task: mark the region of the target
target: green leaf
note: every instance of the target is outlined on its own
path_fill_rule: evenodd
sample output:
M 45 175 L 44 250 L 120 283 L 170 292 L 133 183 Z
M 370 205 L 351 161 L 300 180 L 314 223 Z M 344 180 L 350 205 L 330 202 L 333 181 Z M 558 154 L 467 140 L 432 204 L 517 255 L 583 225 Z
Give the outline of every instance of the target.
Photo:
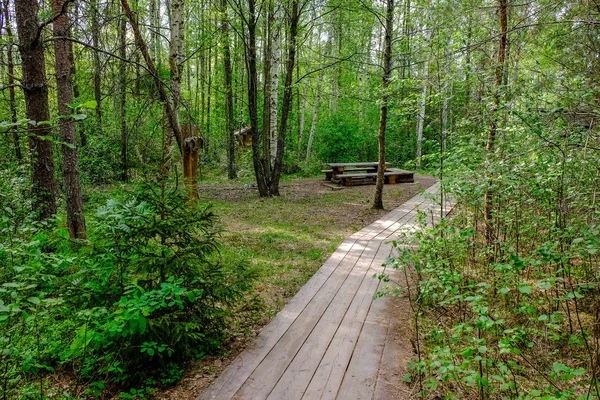
M 555 362 L 552 365 L 553 370 L 558 373 L 559 372 L 567 372 L 571 371 L 571 368 L 561 363 Z
M 39 298 L 35 297 L 29 297 L 27 300 L 33 304 L 37 305 L 41 304 L 41 302 Z
M 195 302 L 196 298 L 194 293 L 192 292 L 188 292 L 187 295 L 188 298 L 191 303 Z
M 94 100 L 90 100 L 81 104 L 80 107 L 91 109 L 95 109 L 97 106 L 97 102 Z
M 85 114 L 73 114 L 72 117 L 74 120 L 79 121 L 85 120 L 87 117 L 87 115 Z
M 530 286 L 525 284 L 520 284 L 518 287 L 518 289 L 521 293 L 526 294 L 532 293 L 531 292 L 532 290 Z

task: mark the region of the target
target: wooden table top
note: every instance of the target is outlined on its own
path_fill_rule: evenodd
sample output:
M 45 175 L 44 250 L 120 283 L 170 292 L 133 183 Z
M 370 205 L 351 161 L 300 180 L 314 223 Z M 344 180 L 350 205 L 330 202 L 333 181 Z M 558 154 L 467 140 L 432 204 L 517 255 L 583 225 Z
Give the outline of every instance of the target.
M 333 168 L 346 167 L 367 167 L 378 166 L 379 162 L 359 162 L 355 163 L 327 163 L 327 165 Z M 387 162 L 384 164 L 388 165 L 391 163 Z

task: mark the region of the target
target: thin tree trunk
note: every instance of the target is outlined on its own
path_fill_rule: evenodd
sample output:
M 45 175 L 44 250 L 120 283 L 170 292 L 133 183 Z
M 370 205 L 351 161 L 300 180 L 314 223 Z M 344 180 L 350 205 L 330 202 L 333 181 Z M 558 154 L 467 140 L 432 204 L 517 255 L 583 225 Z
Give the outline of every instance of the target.
M 13 47 L 13 35 L 10 23 L 10 17 L 8 7 L 8 0 L 3 3 L 3 11 L 5 19 L 6 31 L 8 36 L 7 57 L 7 62 L 9 93 L 9 106 L 11 118 L 11 122 L 15 125 L 12 131 L 12 137 L 15 150 L 15 156 L 18 162 L 21 163 L 23 158 L 18 134 L 18 130 L 16 125 L 17 121 L 17 110 L 16 105 L 14 61 L 12 49 Z
M 382 89 L 382 100 L 380 112 L 380 120 L 378 137 L 379 151 L 378 170 L 377 174 L 376 187 L 373 206 L 374 209 L 383 209 L 383 192 L 385 165 L 385 140 L 387 120 L 388 102 L 388 90 L 392 64 L 392 46 L 394 7 L 394 0 L 387 0 L 385 35 L 383 66 Z
M 270 56 L 270 73 L 269 114 L 270 112 L 269 123 L 270 149 L 271 164 L 274 165 L 277 154 L 277 139 L 278 105 L 279 69 L 281 61 L 281 45 L 280 41 L 281 25 L 282 5 L 279 0 L 275 0 L 273 15 L 270 26 L 271 49 Z
M 281 116 L 277 141 L 277 152 L 274 163 L 272 174 L 270 181 L 270 195 L 279 196 L 279 185 L 282 169 L 285 139 L 287 131 L 287 124 L 289 117 L 289 112 L 291 108 L 293 97 L 293 77 L 296 53 L 296 44 L 298 29 L 298 23 L 300 18 L 298 0 L 291 0 L 291 8 L 289 20 L 290 25 L 290 29 L 288 37 L 288 53 L 286 63 L 286 70 L 285 83 L 282 103 Z
M 27 119 L 38 122 L 50 122 L 50 116 L 48 100 L 48 88 L 45 70 L 45 59 L 43 43 L 40 37 L 38 17 L 39 7 L 37 0 L 20 0 L 15 2 L 16 19 L 18 30 L 19 45 L 22 63 L 22 77 L 21 84 L 24 93 Z M 56 188 L 54 178 L 54 164 L 52 146 L 52 142 L 46 138 L 52 137 L 52 130 L 49 124 L 34 126 L 28 123 L 29 139 L 29 144 L 32 161 L 32 190 L 34 208 L 41 220 L 54 217 L 56 213 Z
M 102 93 L 101 89 L 102 77 L 100 54 L 98 51 L 93 51 L 93 64 L 94 98 L 96 102 L 96 106 L 95 110 L 96 116 L 96 133 L 97 137 L 102 137 Z M 98 4 L 97 0 L 90 0 L 91 12 L 92 45 L 95 49 L 99 49 L 100 35 L 100 28 L 98 20 L 99 13 L 98 10 Z
M 421 97 L 419 101 L 419 111 L 417 115 L 417 132 L 416 155 L 416 167 L 418 170 L 421 166 L 422 156 L 422 147 L 424 123 L 426 115 L 426 100 L 429 77 L 429 57 L 426 56 L 423 68 L 423 84 L 421 93 Z M 424 26 L 425 34 L 425 41 L 427 47 L 430 43 L 430 35 L 428 26 Z
M 496 64 L 495 71 L 494 103 L 491 112 L 491 126 L 489 131 L 486 145 L 486 149 L 488 153 L 488 158 L 491 158 L 495 148 L 497 129 L 497 113 L 500 107 L 501 95 L 501 86 L 503 82 L 504 74 L 504 69 L 507 40 L 507 24 L 508 26 L 507 12 L 508 0 L 498 0 L 499 8 L 500 31 Z M 489 247 L 493 242 L 493 220 L 492 216 L 493 198 L 494 197 L 489 182 L 486 190 L 484 202 L 484 213 L 486 233 L 486 242 Z
M 71 66 L 71 73 L 73 84 L 73 91 L 74 101 L 78 100 L 80 96 L 80 92 L 79 87 L 77 83 L 76 76 L 76 66 L 74 57 L 73 46 L 73 42 L 69 41 L 70 48 Z M 78 132 L 80 140 L 80 146 L 84 148 L 87 144 L 87 139 L 85 129 L 83 124 L 76 124 L 76 132 Z M 79 2 L 75 2 L 74 15 L 73 20 L 77 20 L 80 16 L 79 15 Z M 71 38 L 73 36 L 74 32 L 71 31 L 71 26 L 68 29 L 68 34 Z
M 121 135 L 121 180 L 126 183 L 128 179 L 127 135 L 128 137 L 126 115 L 126 101 L 127 97 L 126 90 L 127 77 L 126 76 L 126 62 L 124 61 L 126 57 L 126 20 L 120 17 L 119 22 L 118 41 L 119 39 L 119 55 L 122 59 L 119 64 L 119 69 L 118 73 L 119 77 L 119 115 Z
M 467 41 L 466 45 L 465 66 L 465 89 L 464 93 L 465 99 L 464 98 L 465 106 L 465 111 L 468 115 L 470 105 L 471 95 L 471 85 L 472 63 L 471 47 L 472 35 L 472 19 L 470 15 L 468 16 Z
M 269 0 L 265 18 L 264 19 L 263 52 L 263 115 L 262 138 L 262 162 L 267 166 L 265 170 L 270 171 L 272 167 L 271 152 L 271 142 L 270 125 L 271 114 L 270 110 L 271 104 L 270 98 L 271 88 L 271 66 L 272 36 L 271 32 L 273 24 L 273 1 Z
M 307 146 L 306 157 L 305 161 L 308 166 L 311 154 L 312 145 L 316 128 L 317 119 L 318 115 L 318 111 L 320 104 L 322 93 L 321 89 L 324 76 L 324 68 L 320 74 L 319 82 L 316 88 L 317 95 L 313 111 L 311 127 Z
M 72 64 L 72 46 L 68 40 L 54 41 L 57 102 L 60 117 L 59 124 L 62 143 L 63 163 L 63 174 L 66 197 L 66 209 L 68 230 L 71 239 L 86 239 L 86 228 L 81 191 L 79 164 L 76 135 L 76 130 L 74 121 L 70 116 L 69 104 L 73 104 Z M 53 36 L 69 38 L 69 18 L 63 14 L 53 22 Z M 58 16 L 63 10 L 63 4 L 68 0 L 53 0 L 52 6 L 53 14 Z
M 417 115 L 417 133 L 416 156 L 416 167 L 418 170 L 421 166 L 423 133 L 426 108 L 426 101 L 427 91 L 429 76 L 429 59 L 427 58 L 424 64 L 424 76 L 422 89 L 421 93 L 421 97 L 419 100 L 419 111 Z
M 449 54 L 450 48 L 448 45 L 446 48 L 446 60 L 444 68 L 444 81 L 442 90 L 443 96 L 441 119 L 441 148 L 442 152 L 446 152 L 446 146 L 448 123 L 448 116 L 449 86 L 450 74 L 449 76 L 450 56 Z
M 248 72 L 248 108 L 251 126 L 253 162 L 258 189 L 261 197 L 269 197 L 268 183 L 266 182 L 265 167 L 260 158 L 260 149 L 258 125 L 257 94 L 257 89 L 258 85 L 257 78 L 256 51 L 256 27 L 257 23 L 256 10 L 256 0 L 248 0 L 248 15 L 247 20 L 248 36 L 246 42 L 246 64 Z
M 223 45 L 223 51 L 225 94 L 225 105 L 226 109 L 225 124 L 228 140 L 228 179 L 234 179 L 237 177 L 235 162 L 235 148 L 234 125 L 233 95 L 232 76 L 231 54 L 230 49 L 229 26 L 229 22 L 227 6 L 227 0 L 221 0 L 221 9 L 222 17 L 221 26 Z
M 181 130 L 177 118 L 175 118 L 174 111 L 164 84 L 160 79 L 155 65 L 151 58 L 146 44 L 142 36 L 138 25 L 128 3 L 128 0 L 120 0 L 130 25 L 133 31 L 137 45 L 140 50 L 148 68 L 148 70 L 153 79 L 159 94 L 160 99 L 163 104 L 167 118 L 169 124 L 174 133 L 179 149 L 182 149 L 182 141 Z
M 303 90 L 302 103 L 300 114 L 298 138 L 297 155 L 299 161 L 301 157 L 301 153 L 304 131 L 306 110 L 307 96 L 308 85 L 305 83 Z
M 211 98 L 213 73 L 212 68 L 212 47 L 209 47 L 208 52 L 208 69 L 207 74 L 208 72 L 207 96 L 207 103 L 206 124 L 206 128 L 205 137 L 207 141 L 209 140 L 210 136 L 211 124 Z M 210 142 L 207 142 L 208 145 Z
M 171 75 L 170 82 L 171 100 L 174 125 L 180 126 L 179 117 L 179 111 L 181 92 L 182 63 L 185 58 L 184 45 L 184 36 L 185 30 L 184 19 L 185 15 L 184 0 L 171 0 L 170 5 L 170 40 L 169 63 Z M 165 162 L 169 163 L 172 156 L 172 142 L 170 139 L 175 136 L 172 126 L 169 126 L 169 140 L 165 140 L 166 144 L 164 151 Z M 183 156 L 183 136 L 178 144 L 179 150 Z

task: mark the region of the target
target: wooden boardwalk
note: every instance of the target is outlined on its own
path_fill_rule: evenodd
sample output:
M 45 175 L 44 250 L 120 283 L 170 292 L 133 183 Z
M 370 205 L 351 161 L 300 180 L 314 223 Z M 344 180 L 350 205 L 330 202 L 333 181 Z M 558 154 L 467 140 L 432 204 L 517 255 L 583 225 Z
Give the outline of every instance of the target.
M 426 196 L 418 195 L 373 223 L 346 239 L 307 283 L 218 378 L 200 395 L 199 400 L 218 399 L 234 399 L 253 400 L 338 399 L 342 400 L 403 398 L 393 393 L 401 378 L 397 373 L 389 372 L 397 370 L 399 346 L 388 334 L 398 322 L 389 317 L 390 297 L 373 300 L 374 295 L 383 283 L 373 278 L 373 274 L 384 271 L 383 264 L 392 251 L 392 245 L 386 242 L 396 238 L 399 231 L 418 229 L 417 218 L 419 210 L 429 212 L 429 220 L 438 220 L 441 206 L 429 198 L 439 192 L 439 183 L 425 191 Z M 448 201 L 444 207 L 446 213 L 453 205 Z

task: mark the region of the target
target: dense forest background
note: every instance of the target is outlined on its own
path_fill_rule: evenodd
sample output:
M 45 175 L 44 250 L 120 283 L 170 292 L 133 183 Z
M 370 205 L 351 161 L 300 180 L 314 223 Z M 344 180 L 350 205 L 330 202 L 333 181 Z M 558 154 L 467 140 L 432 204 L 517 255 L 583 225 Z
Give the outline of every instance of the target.
M 3 398 L 41 398 L 53 390 L 61 396 L 103 396 L 125 390 L 123 396 L 144 397 L 147 389 L 177 382 L 187 361 L 220 351 L 230 339 L 232 322 L 248 311 L 254 282 L 261 273 L 245 254 L 220 250 L 218 216 L 198 198 L 198 181 L 247 183 L 261 197 L 279 197 L 281 181 L 317 175 L 325 162 L 377 161 L 435 174 L 460 202 L 453 219 L 419 236 L 420 250 L 399 256 L 394 265 L 415 267 L 415 360 L 409 377 L 423 396 L 491 398 L 597 398 L 600 369 L 599 237 L 600 143 L 598 116 L 600 93 L 600 2 L 592 1 L 307 0 L 0 0 L 0 388 Z M 69 390 L 54 389 L 47 378 L 57 371 L 69 377 Z

